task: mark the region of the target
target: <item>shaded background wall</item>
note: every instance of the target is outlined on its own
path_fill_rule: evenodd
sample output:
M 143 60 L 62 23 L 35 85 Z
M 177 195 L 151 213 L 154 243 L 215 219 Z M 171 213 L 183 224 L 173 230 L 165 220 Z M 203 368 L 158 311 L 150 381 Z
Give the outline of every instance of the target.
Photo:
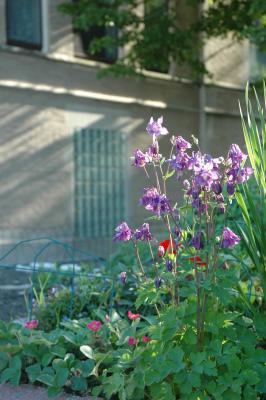
M 142 222 L 143 217 L 148 215 L 137 205 L 143 189 L 148 184 L 141 170 L 130 167 L 129 157 L 136 147 L 144 148 L 150 144 L 150 137 L 144 132 L 149 116 L 164 116 L 166 125 L 171 134 L 180 134 L 188 138 L 191 134 L 200 137 L 202 149 L 215 155 L 225 155 L 231 142 L 243 144 L 237 99 L 243 100 L 243 90 L 250 73 L 250 46 L 248 42 L 237 44 L 230 39 L 209 41 L 203 52 L 212 75 L 201 88 L 190 81 L 185 70 L 181 73 L 187 79 L 172 78 L 163 74 L 148 72 L 144 80 L 106 78 L 99 80 L 97 74 L 100 63 L 88 59 L 75 57 L 76 49 L 80 44 L 72 29 L 71 19 L 57 12 L 58 0 L 42 0 L 43 13 L 42 17 L 43 33 L 41 50 L 33 50 L 7 45 L 5 1 L 0 0 L 0 206 L 0 247 L 2 251 L 18 240 L 24 238 L 51 235 L 102 256 L 108 255 L 113 249 L 112 238 L 95 234 L 79 235 L 77 231 L 77 207 L 76 170 L 77 154 L 75 154 L 74 135 L 83 129 L 118 132 L 124 143 L 122 157 L 125 161 L 122 180 L 125 195 L 120 201 L 124 207 L 123 216 L 133 227 Z M 56 248 L 46 254 L 45 258 L 58 260 L 65 257 Z M 92 196 L 95 183 L 84 181 L 86 197 Z M 27 261 L 31 256 L 28 249 L 15 256 L 14 260 Z M 106 155 L 101 149 L 94 168 Z M 90 210 L 86 209 L 86 215 L 95 213 L 95 208 L 91 202 Z M 168 149 L 168 139 L 163 139 L 162 150 Z M 108 189 L 102 192 L 108 199 Z M 107 181 L 113 178 L 111 174 L 106 176 Z M 115 211 L 113 205 L 107 214 Z

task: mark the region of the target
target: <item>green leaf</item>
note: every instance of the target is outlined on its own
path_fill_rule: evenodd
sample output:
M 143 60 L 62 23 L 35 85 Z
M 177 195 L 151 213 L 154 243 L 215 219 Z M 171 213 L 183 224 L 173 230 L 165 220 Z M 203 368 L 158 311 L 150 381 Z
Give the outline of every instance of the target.
M 7 353 L 5 352 L 0 352 L 0 372 L 5 368 L 6 368 L 9 362 L 9 357 Z
M 21 360 L 19 356 L 16 356 L 12 358 L 10 362 L 10 367 L 17 370 L 20 370 L 22 366 L 22 364 Z
M 201 364 L 206 358 L 206 353 L 204 352 L 200 352 L 196 353 L 191 353 L 189 359 L 190 357 L 190 359 L 192 363 L 192 364 L 197 365 Z
M 14 386 L 18 386 L 20 381 L 21 374 L 21 370 L 19 369 L 12 368 L 8 368 L 4 370 L 1 375 L 1 383 L 10 382 L 11 385 Z
M 71 380 L 71 388 L 76 391 L 83 391 L 87 390 L 87 379 L 83 377 L 77 376 L 73 376 Z
M 58 368 L 56 372 L 55 378 L 54 381 L 54 385 L 57 387 L 63 387 L 67 381 L 69 372 L 67 368 Z
M 51 351 L 52 354 L 62 358 L 64 357 L 66 353 L 66 349 L 62 346 L 59 345 L 52 347 L 50 351 Z
M 254 353 L 253 356 L 254 361 L 257 362 L 261 362 L 265 363 L 266 361 L 266 350 L 262 348 L 257 348 Z
M 225 356 L 225 358 L 227 361 L 226 363 L 231 375 L 237 376 L 241 368 L 241 362 L 239 358 L 235 355 L 231 355 L 229 356 Z
M 111 398 L 112 395 L 117 394 L 124 388 L 124 379 L 123 374 L 117 372 L 108 377 L 104 377 L 102 380 L 103 384 L 103 388 L 104 392 L 107 397 L 107 399 Z
M 87 358 L 95 360 L 95 356 L 93 350 L 90 346 L 86 345 L 84 345 L 80 347 L 80 350 Z
M 77 368 L 81 370 L 82 373 L 82 377 L 86 377 L 90 376 L 90 375 L 94 368 L 95 364 L 95 362 L 91 359 L 88 360 L 79 362 L 77 366 Z
M 52 354 L 46 353 L 48 354 L 44 354 L 42 358 L 41 363 L 44 366 L 48 366 L 51 362 L 54 357 L 54 354 Z
M 35 382 L 40 374 L 41 372 L 41 368 L 40 364 L 36 363 L 26 368 L 26 371 L 29 379 L 31 383 Z
M 176 398 L 174 393 L 173 392 L 172 387 L 169 383 L 165 382 L 161 382 L 163 383 L 153 384 L 150 389 L 151 395 L 153 400 L 160 400 L 164 399 L 171 400 L 175 400 Z
M 62 392 L 62 388 L 58 387 L 49 387 L 47 391 L 48 397 L 54 397 L 58 395 Z
M 266 338 L 266 316 L 261 314 L 257 314 L 254 319 L 255 327 L 257 332 L 262 338 Z
M 40 382 L 46 385 L 47 386 L 52 386 L 50 387 L 54 386 L 54 377 L 53 375 L 42 372 L 37 379 Z

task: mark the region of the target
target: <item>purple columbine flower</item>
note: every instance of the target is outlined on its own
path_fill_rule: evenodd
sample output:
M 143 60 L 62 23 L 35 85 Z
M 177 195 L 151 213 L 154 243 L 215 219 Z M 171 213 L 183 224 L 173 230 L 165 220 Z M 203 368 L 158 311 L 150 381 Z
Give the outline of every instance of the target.
M 126 284 L 127 276 L 126 272 L 121 272 L 119 276 L 119 278 L 122 284 Z
M 173 267 L 172 261 L 169 259 L 167 259 L 165 264 L 166 268 L 167 271 L 170 272 L 172 271 Z
M 134 234 L 135 239 L 137 240 L 146 241 L 150 241 L 152 238 L 152 236 L 150 232 L 150 228 L 148 223 L 144 223 L 141 227 L 141 228 L 136 230 Z
M 159 161 L 162 157 L 161 153 L 160 155 L 159 152 L 159 146 L 157 140 L 154 140 L 152 145 L 148 147 L 146 154 L 147 154 L 150 159 L 150 160 Z
M 190 143 L 187 141 L 181 136 L 176 136 L 178 137 L 173 137 L 171 141 L 173 145 L 177 146 L 176 147 L 176 149 L 179 153 L 179 151 L 183 152 L 188 149 L 192 147 Z
M 142 152 L 140 149 L 136 149 L 134 152 L 134 157 L 132 157 L 134 160 L 134 165 L 138 167 L 143 167 L 148 163 L 151 161 L 151 160 L 148 154 Z
M 192 188 L 191 195 L 192 193 L 192 197 L 195 201 L 196 200 L 198 199 L 201 192 L 201 189 L 197 187 L 198 188 Z
M 214 182 L 213 181 L 211 188 L 216 195 L 218 195 L 222 193 L 222 186 L 220 182 L 218 181 Z
M 199 250 L 204 248 L 204 236 L 202 232 L 200 231 L 199 231 L 192 237 L 191 244 L 195 249 Z
M 162 284 L 162 279 L 160 277 L 156 277 L 154 281 L 155 286 L 158 290 L 161 286 Z
M 150 211 L 154 213 L 159 216 L 169 211 L 170 211 L 170 203 L 166 196 L 164 194 L 160 195 L 156 188 L 145 188 L 143 197 L 140 200 L 140 204 L 144 206 L 146 210 Z
M 227 227 L 226 227 L 223 229 L 221 247 L 224 248 L 229 248 L 234 246 L 239 243 L 240 239 L 241 240 L 239 236 L 237 235 L 231 230 Z
M 189 155 L 188 157 L 187 153 L 181 152 L 179 154 L 175 155 L 173 155 L 171 159 L 165 161 L 167 162 L 171 165 L 170 166 L 178 172 L 178 176 L 180 176 L 183 171 L 188 168 L 190 160 Z
M 254 172 L 253 168 L 249 167 L 245 167 L 241 169 L 237 179 L 238 183 L 243 183 L 247 181 L 253 173 Z
M 161 115 L 161 117 L 157 119 L 157 121 L 154 120 L 153 117 L 151 117 L 149 122 L 147 125 L 146 130 L 154 139 L 159 136 L 168 134 L 168 130 L 164 127 L 162 126 L 163 122 L 163 118 Z
M 231 144 L 230 149 L 229 147 L 228 158 L 229 159 L 231 160 L 233 165 L 238 164 L 239 166 L 241 162 L 247 158 L 247 155 L 243 153 L 237 144 Z
M 129 241 L 132 237 L 132 233 L 126 222 L 123 222 L 115 229 L 116 233 L 114 237 L 114 241 Z
M 208 205 L 207 203 L 203 203 L 201 199 L 197 198 L 199 199 L 193 199 L 192 203 L 192 207 L 198 211 L 199 213 L 200 214 L 201 214 L 207 211 L 208 209 Z
M 181 230 L 180 226 L 177 226 L 177 224 L 174 228 L 174 233 L 176 236 L 177 240 L 179 240 L 181 236 Z
M 220 203 L 224 203 L 224 196 L 222 194 L 218 194 L 220 195 L 215 196 L 215 201 L 216 199 L 217 203 L 222 204 Z
M 140 200 L 140 204 L 144 206 L 145 208 L 150 206 L 153 202 L 159 195 L 159 194 L 158 190 L 154 187 L 150 188 L 144 188 L 144 192 L 143 196 Z M 149 209 L 148 207 L 147 209 Z
M 195 178 L 195 185 L 200 187 L 204 187 L 208 189 L 210 189 L 214 181 L 216 181 L 219 179 L 219 175 L 217 171 L 213 168 L 213 164 L 212 162 L 208 162 L 202 166 L 200 167 L 202 168 L 195 167 L 194 170 L 196 175 Z

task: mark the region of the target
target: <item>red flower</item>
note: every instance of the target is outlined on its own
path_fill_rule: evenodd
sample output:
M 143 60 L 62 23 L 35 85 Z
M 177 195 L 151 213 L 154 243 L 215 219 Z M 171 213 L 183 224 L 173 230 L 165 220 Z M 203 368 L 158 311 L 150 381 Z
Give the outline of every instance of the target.
M 136 314 L 132 313 L 129 309 L 128 313 L 128 317 L 130 320 L 134 320 L 140 318 L 140 314 Z
M 189 260 L 190 261 L 199 266 L 207 266 L 207 263 L 203 261 L 201 257 L 197 256 L 193 257 L 190 257 Z
M 132 336 L 130 336 L 128 340 L 128 344 L 131 346 L 135 346 L 137 344 L 137 340 Z
M 88 324 L 87 323 L 87 328 L 92 331 L 97 332 L 101 329 L 102 325 L 102 323 L 100 321 L 94 320 L 93 321 Z
M 38 320 L 30 320 L 32 321 L 27 321 L 24 323 L 24 327 L 26 328 L 33 329 L 37 328 L 39 323 Z
M 158 251 L 157 252 L 157 256 L 160 257 L 164 256 L 169 249 L 169 253 L 173 247 L 173 253 L 176 254 L 176 245 L 174 241 L 172 239 L 172 247 L 170 243 L 170 238 L 159 243 Z
M 147 343 L 151 341 L 151 338 L 150 337 L 145 335 L 146 336 L 142 336 L 142 341 L 143 343 Z

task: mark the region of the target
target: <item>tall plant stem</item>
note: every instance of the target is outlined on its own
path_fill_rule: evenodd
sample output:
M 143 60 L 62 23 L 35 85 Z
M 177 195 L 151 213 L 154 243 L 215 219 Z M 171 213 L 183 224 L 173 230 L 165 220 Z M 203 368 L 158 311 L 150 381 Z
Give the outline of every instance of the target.
M 201 326 L 200 330 L 202 350 L 204 347 L 204 337 L 205 321 L 206 311 L 207 295 L 205 290 L 203 290 L 202 310 L 201 315 Z M 209 268 L 209 247 L 210 239 L 209 222 L 209 218 L 208 211 L 207 207 L 205 212 L 206 232 L 206 239 L 207 244 L 206 259 L 206 266 L 205 277 L 207 280 Z M 208 200 L 207 191 L 206 193 L 205 191 L 204 198 L 205 205 L 208 204 Z
M 178 247 L 176 250 L 176 255 L 174 263 L 174 273 L 176 277 L 176 283 L 173 288 L 173 294 L 172 292 L 173 302 L 178 305 L 179 303 L 179 287 L 177 275 L 177 265 L 178 259 L 177 261 L 178 253 Z M 166 215 L 165 219 L 165 223 L 169 233 L 171 254 L 174 254 L 173 243 L 173 238 L 170 225 L 169 215 Z M 160 170 L 163 182 L 163 186 L 165 195 L 167 196 L 167 194 L 166 181 L 163 172 L 161 164 L 160 166 Z M 169 213 L 174 221 L 175 225 L 177 226 L 174 218 L 172 214 L 173 213 Z M 171 158 L 174 146 L 172 146 L 170 157 Z M 168 174 L 169 169 L 169 165 L 168 164 L 167 172 Z
M 200 287 L 199 276 L 197 268 L 194 261 L 195 274 L 196 278 L 197 302 L 197 348 L 198 352 L 200 350 L 201 332 L 201 310 L 200 293 L 201 295 Z
M 158 274 L 157 266 L 156 265 L 154 256 L 152 248 L 150 242 L 150 240 L 148 240 L 148 244 L 151 256 L 154 264 L 156 275 Z M 160 316 L 160 314 L 157 304 L 153 305 L 155 306 L 155 309 L 158 316 Z
M 142 273 L 145 280 L 147 280 L 147 279 L 144 269 L 139 253 L 138 248 L 136 243 L 134 241 L 134 246 L 137 259 Z
M 154 254 L 151 246 L 150 240 L 148 240 L 148 244 L 151 256 L 153 263 L 155 262 Z

